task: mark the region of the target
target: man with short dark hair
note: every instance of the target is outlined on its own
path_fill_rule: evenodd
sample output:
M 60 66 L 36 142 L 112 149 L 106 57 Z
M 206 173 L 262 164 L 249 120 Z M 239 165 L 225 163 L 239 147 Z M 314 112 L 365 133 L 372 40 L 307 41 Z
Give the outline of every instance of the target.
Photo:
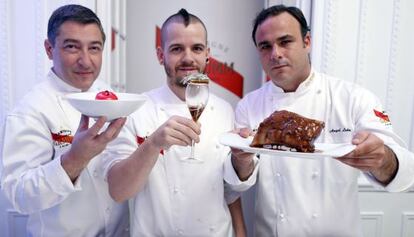
M 129 236 L 127 205 L 115 203 L 109 196 L 107 183 L 102 176 L 98 166 L 99 155 L 110 141 L 116 137 L 125 122 L 125 118 L 118 119 L 105 126 L 105 118 L 101 117 L 89 128 L 89 118 L 76 110 L 63 97 L 69 93 L 89 91 L 99 91 L 109 88 L 103 83 L 96 81 L 101 69 L 105 36 L 99 19 L 93 11 L 80 5 L 65 5 L 54 11 L 49 20 L 48 29 L 48 36 L 44 44 L 46 52 L 53 65 L 45 81 L 33 88 L 7 116 L 3 128 L 3 137 L 1 145 L 1 187 L 13 206 L 18 212 L 29 215 L 27 228 L 30 236 L 54 237 L 59 236 L 77 237 L 106 236 Z
M 325 128 L 316 142 L 323 143 L 352 143 L 357 147 L 350 153 L 338 158 L 320 156 L 314 159 L 292 158 L 287 151 L 281 156 L 260 154 L 260 160 L 255 160 L 253 154 L 234 149 L 232 153 L 232 161 L 241 180 L 256 179 L 254 171 L 258 171 L 257 180 L 255 231 L 256 236 L 362 236 L 359 213 L 357 179 L 361 172 L 376 186 L 392 192 L 407 190 L 413 183 L 414 155 L 406 149 L 400 139 L 392 130 L 391 124 L 380 115 L 384 113 L 378 98 L 369 91 L 351 83 L 319 73 L 312 69 L 310 62 L 311 38 L 305 18 L 299 8 L 277 5 L 264 10 L 256 17 L 252 34 L 253 40 L 258 51 L 263 69 L 271 79 L 260 88 L 246 95 L 238 104 L 235 112 L 236 127 L 240 128 L 240 135 L 247 136 L 266 118 L 276 110 L 288 110 L 309 118 L 325 121 Z M 256 169 L 253 162 L 257 162 Z

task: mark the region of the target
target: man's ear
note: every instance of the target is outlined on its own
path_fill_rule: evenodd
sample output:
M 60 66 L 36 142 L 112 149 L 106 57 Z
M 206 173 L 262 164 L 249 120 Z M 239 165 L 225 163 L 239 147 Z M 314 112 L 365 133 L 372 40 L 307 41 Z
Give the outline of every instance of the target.
M 210 47 L 207 48 L 207 53 L 206 57 L 209 58 L 210 58 L 211 54 L 210 56 Z
M 51 43 L 47 38 L 44 42 L 44 45 L 46 53 L 47 54 L 49 59 L 51 60 L 53 59 L 53 55 L 52 53 L 53 47 Z
M 156 51 L 158 60 L 161 66 L 162 65 L 164 64 L 164 56 L 163 51 L 161 47 L 157 47 Z
M 310 50 L 311 46 L 311 38 L 309 30 L 304 37 L 303 41 L 304 45 L 304 48 L 306 48 Z

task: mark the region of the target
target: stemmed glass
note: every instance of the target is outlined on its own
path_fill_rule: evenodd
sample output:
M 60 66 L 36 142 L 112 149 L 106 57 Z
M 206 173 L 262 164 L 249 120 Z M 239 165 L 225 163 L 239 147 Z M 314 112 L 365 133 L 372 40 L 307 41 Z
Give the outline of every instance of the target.
M 207 104 L 209 96 L 209 78 L 205 74 L 197 73 L 198 74 L 193 74 L 185 78 L 186 82 L 186 88 L 185 95 L 186 103 L 188 107 L 193 120 L 193 121 L 197 122 Z M 194 147 L 195 143 L 192 139 L 191 150 L 191 155 L 188 159 L 195 159 L 194 154 Z

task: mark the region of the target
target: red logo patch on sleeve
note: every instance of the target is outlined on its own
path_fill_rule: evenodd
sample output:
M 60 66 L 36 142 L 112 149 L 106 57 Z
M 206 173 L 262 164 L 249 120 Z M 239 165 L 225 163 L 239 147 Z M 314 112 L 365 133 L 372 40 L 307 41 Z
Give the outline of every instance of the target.
M 385 111 L 383 111 L 381 112 L 374 109 L 373 112 L 374 110 L 375 117 L 376 115 L 379 119 L 380 117 L 381 122 L 384 123 L 389 124 L 391 123 L 389 117 Z
M 72 137 L 72 132 L 69 130 L 62 130 L 56 133 L 51 132 L 51 137 L 53 141 L 54 146 L 60 147 L 61 148 L 69 145 L 72 144 L 73 136 Z
M 144 137 L 136 136 L 137 141 L 138 145 L 142 144 L 146 139 L 148 137 Z M 164 155 L 164 154 L 163 150 L 160 150 L 160 154 L 163 155 Z

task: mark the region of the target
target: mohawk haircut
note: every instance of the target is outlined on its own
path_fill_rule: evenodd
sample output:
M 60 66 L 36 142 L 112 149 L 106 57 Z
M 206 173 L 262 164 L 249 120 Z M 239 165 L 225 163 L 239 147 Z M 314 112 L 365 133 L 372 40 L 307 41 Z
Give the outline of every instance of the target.
M 161 44 L 163 48 L 164 46 L 165 40 L 166 30 L 169 24 L 170 23 L 174 21 L 181 20 L 185 27 L 188 27 L 189 24 L 194 23 L 200 23 L 203 27 L 205 31 L 206 35 L 206 43 L 207 41 L 207 30 L 205 26 L 205 25 L 200 18 L 188 12 L 186 9 L 182 8 L 176 13 L 170 16 L 166 19 L 162 25 L 161 30 Z

